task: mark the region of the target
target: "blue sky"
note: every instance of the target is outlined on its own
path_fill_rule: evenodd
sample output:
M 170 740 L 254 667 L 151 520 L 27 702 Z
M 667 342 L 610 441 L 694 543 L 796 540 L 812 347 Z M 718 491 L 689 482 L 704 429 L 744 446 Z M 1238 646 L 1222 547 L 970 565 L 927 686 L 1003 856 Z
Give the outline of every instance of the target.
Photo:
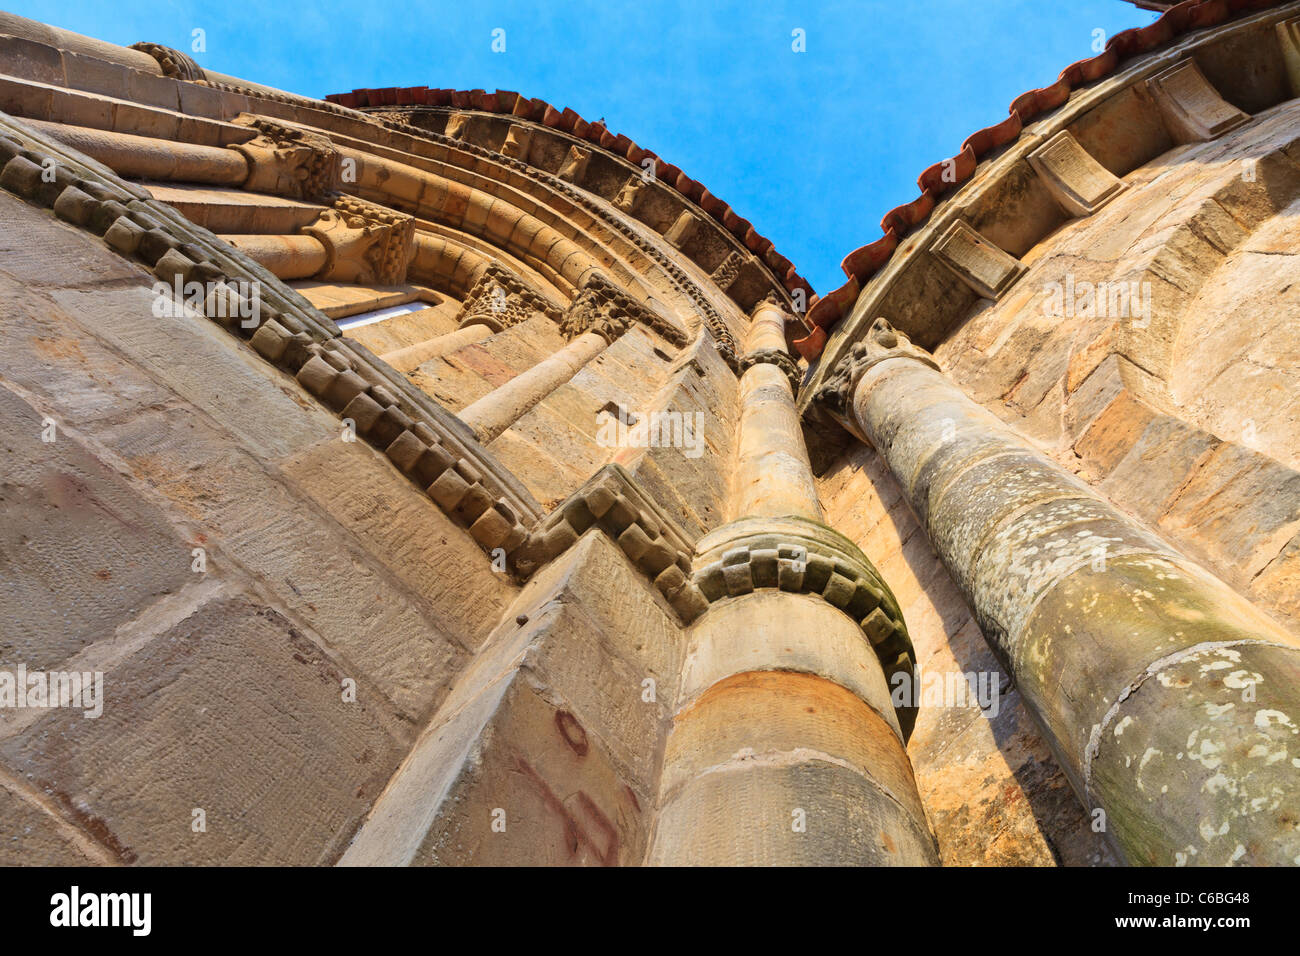
M 971 131 L 1003 119 L 1014 96 L 1053 81 L 1064 66 L 1091 53 L 1096 30 L 1112 33 L 1152 22 L 1156 15 L 1119 0 L 837 0 L 821 3 L 660 0 L 570 0 L 365 3 L 321 0 L 309 4 L 223 0 L 119 0 L 6 0 L 9 11 L 120 44 L 149 40 L 188 51 L 195 28 L 205 30 L 206 51 L 192 55 L 210 69 L 315 97 L 365 87 L 417 86 L 516 90 L 597 119 L 682 168 L 750 220 L 823 293 L 844 281 L 837 264 L 851 249 L 880 237 L 879 220 L 888 209 L 917 196 L 916 178 L 924 167 L 954 154 Z M 492 30 L 505 29 L 506 52 L 491 52 Z M 792 52 L 794 29 L 804 30 L 807 52 Z

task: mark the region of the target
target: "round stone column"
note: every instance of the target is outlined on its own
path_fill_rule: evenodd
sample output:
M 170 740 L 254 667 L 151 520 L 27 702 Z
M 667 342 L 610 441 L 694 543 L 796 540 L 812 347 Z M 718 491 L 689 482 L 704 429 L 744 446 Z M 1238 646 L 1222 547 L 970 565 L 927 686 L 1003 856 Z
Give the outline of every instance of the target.
M 306 235 L 224 235 L 220 238 L 236 248 L 264 267 L 281 280 L 307 279 L 317 275 L 326 265 L 328 256 L 325 246 L 314 237 Z
M 822 397 L 883 456 L 1033 713 L 1094 822 L 1131 864 L 1296 864 L 1300 854 L 1300 641 L 1239 594 L 1104 501 L 1092 489 L 1031 447 L 997 417 L 965 396 L 925 353 L 879 319 L 840 367 Z
M 601 333 L 589 331 L 579 335 L 559 351 L 485 395 L 456 414 L 471 428 L 481 443 L 486 444 L 492 441 L 557 388 L 567 382 L 586 364 L 606 349 L 610 343 Z
M 484 340 L 494 334 L 491 328 L 481 323 L 473 323 L 464 325 L 452 332 L 416 343 L 381 355 L 380 358 L 400 372 L 410 371 L 422 364 L 440 356 L 447 355 L 467 346 Z
M 937 845 L 927 826 L 882 662 L 912 672 L 911 648 L 897 603 L 866 558 L 851 542 L 825 527 L 794 404 L 798 368 L 785 352 L 784 315 L 765 302 L 755 311 L 742 367 L 740 424 L 730 523 L 697 542 L 694 578 L 711 605 L 688 631 L 686 663 L 660 778 L 659 812 L 648 862 L 664 865 L 928 865 L 938 863 Z

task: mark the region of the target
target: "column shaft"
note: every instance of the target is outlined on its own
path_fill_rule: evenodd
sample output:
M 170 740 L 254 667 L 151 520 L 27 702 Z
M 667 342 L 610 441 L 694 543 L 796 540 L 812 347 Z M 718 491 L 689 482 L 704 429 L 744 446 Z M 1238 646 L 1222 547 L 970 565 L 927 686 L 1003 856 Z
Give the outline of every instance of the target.
M 740 517 L 698 542 L 694 576 L 711 605 L 688 633 L 687 662 L 665 753 L 651 863 L 670 865 L 930 865 L 938 862 L 875 641 L 898 652 L 907 636 L 895 601 L 860 550 L 824 526 L 789 379 L 781 311 L 764 303 L 754 315 L 742 379 L 737 461 L 731 513 Z M 863 632 L 868 620 L 874 639 Z
M 462 327 L 452 332 L 416 343 L 381 355 L 382 359 L 398 371 L 403 372 L 409 371 L 430 360 L 453 352 L 490 337 L 493 333 L 488 326 L 476 323 Z
M 248 165 L 243 155 L 232 149 L 207 146 L 35 120 L 24 120 L 42 132 L 107 166 L 120 175 L 128 178 L 234 186 L 241 186 L 248 175 Z
M 743 373 L 740 384 L 741 409 L 736 468 L 733 481 L 733 517 L 794 515 L 816 521 L 823 519 L 790 380 L 780 367 L 769 362 L 757 362 Z M 748 353 L 785 352 L 784 317 L 777 307 L 762 302 L 756 311 L 747 342 Z
M 880 319 L 872 331 L 875 341 L 851 358 L 850 415 L 889 466 L 1033 712 L 1087 809 L 1131 864 L 1300 863 L 1300 684 L 1300 647 L 1293 636 L 1234 591 L 1109 505 L 1083 483 L 1034 450 L 994 415 L 971 400 Z
M 456 414 L 473 430 L 483 444 L 491 442 L 557 388 L 567 382 L 586 364 L 606 349 L 609 344 L 603 336 L 594 332 L 584 332 L 559 351 L 490 392 Z
M 324 245 L 314 237 L 305 235 L 224 235 L 219 237 L 250 257 L 280 279 L 287 280 L 311 278 L 321 271 L 327 264 L 327 252 Z

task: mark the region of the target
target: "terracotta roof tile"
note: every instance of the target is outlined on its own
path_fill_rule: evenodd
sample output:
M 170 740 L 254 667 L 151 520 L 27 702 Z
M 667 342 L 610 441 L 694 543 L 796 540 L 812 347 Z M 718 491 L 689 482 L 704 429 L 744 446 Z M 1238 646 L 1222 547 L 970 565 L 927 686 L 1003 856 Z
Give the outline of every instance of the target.
M 827 342 L 829 330 L 852 308 L 863 285 L 888 262 L 903 235 L 928 219 L 940 197 L 970 179 L 979 160 L 993 151 L 1016 140 L 1027 122 L 1066 103 L 1073 89 L 1111 74 L 1124 60 L 1151 51 L 1191 31 L 1221 23 L 1233 17 L 1279 5 L 1286 0 L 1184 0 L 1148 26 L 1126 30 L 1111 36 L 1102 53 L 1066 66 L 1054 84 L 1022 94 L 1011 103 L 1007 119 L 973 133 L 956 156 L 927 168 L 917 180 L 922 196 L 887 213 L 882 220 L 883 237 L 848 254 L 840 265 L 849 280 L 841 287 L 812 301 L 807 318 L 813 331 L 794 344 L 809 361 L 818 357 Z
M 640 166 L 646 157 L 654 158 L 656 178 L 695 203 L 730 232 L 772 269 L 787 291 L 802 289 L 811 301 L 817 301 L 812 286 L 799 274 L 790 260 L 779 254 L 770 240 L 758 234 L 751 223 L 734 212 L 731 207 L 677 167 L 638 145 L 626 136 L 612 134 L 602 122 L 589 123 L 570 108 L 559 109 L 541 99 L 529 99 L 512 91 L 464 91 L 414 87 L 382 90 L 361 89 L 325 97 L 326 101 L 358 109 L 370 106 L 417 104 L 509 114 L 569 133 L 603 148 Z

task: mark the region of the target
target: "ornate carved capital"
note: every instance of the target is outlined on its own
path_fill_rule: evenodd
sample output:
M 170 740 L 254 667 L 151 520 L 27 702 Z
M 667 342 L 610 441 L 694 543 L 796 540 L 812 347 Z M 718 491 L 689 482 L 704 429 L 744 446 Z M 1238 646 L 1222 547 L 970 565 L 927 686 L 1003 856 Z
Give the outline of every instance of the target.
M 741 376 L 752 367 L 759 364 L 772 364 L 777 366 L 789 379 L 793 391 L 797 394 L 804 374 L 794 359 L 786 351 L 779 349 L 759 349 L 746 353 L 739 361 L 738 371 Z
M 597 332 L 611 342 L 626 331 L 632 323 L 639 323 L 653 330 L 675 346 L 681 347 L 687 342 L 683 332 L 671 323 L 615 286 L 598 272 L 589 277 L 560 322 L 561 332 L 569 339 L 589 331 Z
M 165 76 L 174 79 L 194 82 L 205 80 L 205 74 L 201 67 L 189 56 L 172 48 L 159 44 L 147 42 L 140 42 L 132 45 L 131 49 L 138 50 L 147 54 L 157 61 Z
M 457 316 L 458 327 L 479 324 L 486 326 L 496 333 L 519 324 L 540 313 L 558 324 L 563 313 L 561 309 L 530 287 L 518 276 L 496 263 L 491 263 L 486 267 L 469 292 Z
M 303 232 L 314 237 L 324 245 L 327 253 L 327 264 L 318 275 L 320 279 L 363 284 L 395 285 L 403 282 L 414 248 L 414 221 L 412 217 L 351 196 L 339 196 L 334 200 L 333 208 L 324 211 L 314 224 L 302 228 Z
M 327 137 L 289 127 L 258 117 L 242 119 L 240 123 L 256 129 L 259 135 L 250 141 L 232 146 L 246 157 L 250 174 L 242 187 L 247 190 L 300 199 L 319 200 L 336 193 L 339 182 L 340 161 L 338 152 Z
M 826 405 L 830 411 L 842 417 L 848 415 L 855 389 L 865 373 L 873 366 L 889 359 L 906 358 L 920 362 L 936 370 L 942 370 L 929 353 L 912 344 L 908 336 L 898 331 L 885 318 L 876 318 L 864 340 L 855 344 L 817 393 L 816 399 Z

